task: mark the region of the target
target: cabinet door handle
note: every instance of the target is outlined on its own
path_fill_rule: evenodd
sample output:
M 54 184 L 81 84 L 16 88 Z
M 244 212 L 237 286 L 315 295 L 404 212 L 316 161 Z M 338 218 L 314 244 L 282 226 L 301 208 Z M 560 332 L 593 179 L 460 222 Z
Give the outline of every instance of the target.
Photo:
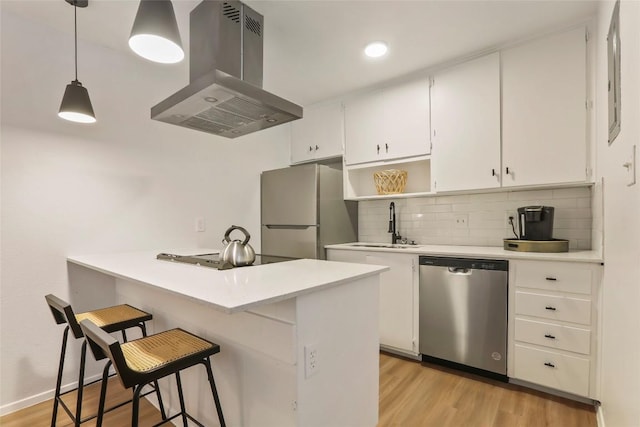
M 505 169 L 506 171 L 507 176 L 510 172 L 509 171 L 509 167 L 506 167 Z
M 556 339 L 556 337 L 550 334 L 545 334 L 544 337 L 550 339 Z
M 388 152 L 389 146 L 386 142 L 385 144 L 385 149 L 387 154 Z
M 548 367 L 555 368 L 555 365 L 554 364 L 549 362 L 545 362 L 544 365 Z
M 309 152 L 312 152 L 313 150 L 312 146 L 309 146 Z
M 318 145 L 315 145 L 315 150 L 317 151 L 319 149 Z
M 548 281 L 557 281 L 557 278 L 553 277 L 546 277 L 545 279 Z
M 496 175 L 495 170 L 496 169 L 492 169 L 492 176 L 495 176 Z
M 377 154 L 381 153 L 380 152 L 380 145 L 378 144 L 376 145 L 377 149 Z
M 548 310 L 552 311 L 556 311 L 556 308 L 551 306 L 546 306 L 545 309 Z

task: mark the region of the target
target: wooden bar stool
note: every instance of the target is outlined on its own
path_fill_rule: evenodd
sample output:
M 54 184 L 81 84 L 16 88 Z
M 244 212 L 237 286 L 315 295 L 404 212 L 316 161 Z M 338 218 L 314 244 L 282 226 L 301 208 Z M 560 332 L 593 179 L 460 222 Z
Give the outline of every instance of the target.
M 127 339 L 125 329 L 139 327 L 143 336 L 146 336 L 146 327 L 144 322 L 153 319 L 151 314 L 128 305 L 119 305 L 86 312 L 75 314 L 70 304 L 49 293 L 45 298 L 57 324 L 67 324 L 63 334 L 59 366 L 55 392 L 51 426 L 55 427 L 59 404 L 73 421 L 75 427 L 82 423 L 97 417 L 97 413 L 82 419 L 82 402 L 84 386 L 84 377 L 87 342 L 83 341 L 81 349 L 81 357 L 79 371 L 75 414 L 68 408 L 62 397 L 74 389 L 61 394 L 61 385 L 63 374 L 68 337 L 70 329 L 76 339 L 85 337 L 78 322 L 88 319 L 108 333 L 121 332 L 125 343 Z M 159 389 L 155 383 L 155 390 L 158 395 L 162 417 L 166 418 L 160 395 Z M 130 402 L 131 400 L 107 409 L 111 410 Z
M 82 320 L 80 325 L 96 359 L 109 358 L 104 370 L 97 423 L 97 427 L 102 426 L 107 385 L 106 379 L 110 365 L 113 365 L 124 387 L 134 389 L 131 426 L 138 427 L 139 400 L 142 387 L 159 379 L 174 374 L 176 379 L 181 412 L 163 420 L 156 427 L 180 416 L 185 427 L 187 427 L 188 419 L 202 427 L 203 425 L 186 412 L 180 375 L 180 371 L 198 364 L 205 366 L 220 425 L 225 426 L 224 418 L 211 367 L 210 356 L 220 351 L 220 346 L 180 329 L 174 329 L 121 344 L 110 335 L 89 320 Z

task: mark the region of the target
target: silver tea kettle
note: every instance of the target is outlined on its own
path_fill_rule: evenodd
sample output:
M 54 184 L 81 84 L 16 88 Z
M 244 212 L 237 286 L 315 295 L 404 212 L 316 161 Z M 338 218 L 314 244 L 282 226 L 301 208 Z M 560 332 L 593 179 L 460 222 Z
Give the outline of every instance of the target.
M 226 232 L 222 241 L 225 246 L 220 255 L 220 259 L 224 262 L 229 263 L 236 267 L 251 265 L 255 260 L 255 251 L 248 243 L 250 239 L 250 234 L 243 227 L 232 225 Z M 245 237 L 244 241 L 236 240 L 230 241 L 230 235 L 233 230 L 238 230 L 244 233 Z

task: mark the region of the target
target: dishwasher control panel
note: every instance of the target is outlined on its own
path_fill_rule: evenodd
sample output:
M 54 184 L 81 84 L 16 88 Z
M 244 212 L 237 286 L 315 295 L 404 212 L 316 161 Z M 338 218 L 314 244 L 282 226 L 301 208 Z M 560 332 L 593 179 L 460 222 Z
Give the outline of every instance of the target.
M 425 265 L 447 267 L 465 268 L 470 269 L 491 270 L 508 271 L 508 261 L 504 260 L 473 259 L 465 258 L 439 257 L 429 256 L 419 256 L 419 265 Z

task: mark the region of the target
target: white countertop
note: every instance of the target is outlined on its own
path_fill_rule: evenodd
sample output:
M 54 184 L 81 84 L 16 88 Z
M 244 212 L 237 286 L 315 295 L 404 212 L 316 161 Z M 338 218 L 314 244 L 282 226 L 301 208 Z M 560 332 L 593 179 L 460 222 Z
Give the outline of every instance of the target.
M 494 259 L 512 259 L 535 260 L 560 261 L 583 262 L 599 263 L 603 261 L 602 255 L 599 251 L 585 250 L 572 250 L 568 252 L 560 253 L 544 253 L 511 251 L 505 250 L 501 247 L 477 246 L 435 245 L 398 245 L 403 247 L 385 248 L 358 246 L 351 243 L 324 246 L 327 249 L 333 249 L 367 251 L 374 251 L 428 255 L 456 256 L 465 257 L 480 257 Z M 357 242 L 357 244 L 368 244 L 364 242 Z M 386 244 L 384 243 L 369 243 L 372 244 Z
M 219 251 L 205 248 L 193 250 L 163 250 L 139 252 L 68 256 L 68 261 L 118 278 L 130 280 L 155 287 L 210 304 L 217 309 L 228 313 L 232 313 L 314 292 L 321 289 L 346 283 L 353 280 L 378 274 L 390 268 L 383 266 L 305 259 L 222 270 L 156 259 L 157 254 L 163 252 L 182 254 L 213 253 Z

